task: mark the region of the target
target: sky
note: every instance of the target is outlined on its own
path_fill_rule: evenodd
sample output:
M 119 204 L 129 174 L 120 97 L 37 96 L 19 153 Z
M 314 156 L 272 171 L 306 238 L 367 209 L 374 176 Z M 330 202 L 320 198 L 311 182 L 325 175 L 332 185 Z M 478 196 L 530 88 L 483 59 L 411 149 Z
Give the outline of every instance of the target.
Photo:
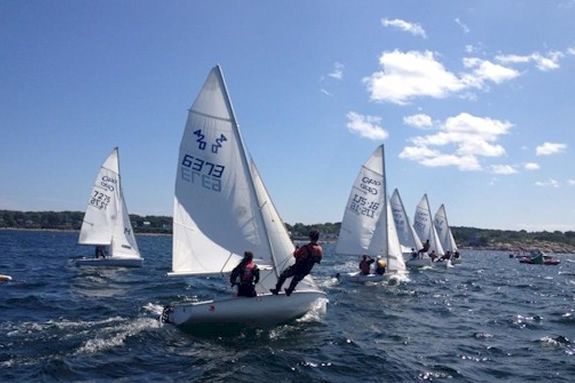
M 255 161 L 278 210 L 286 223 L 340 222 L 355 175 L 377 146 L 384 143 L 389 194 L 397 186 L 410 216 L 424 193 L 428 194 L 433 212 L 444 202 L 451 225 L 514 230 L 575 230 L 575 0 L 385 1 L 170 1 L 2 0 L 0 4 L 0 210 L 84 210 L 99 167 L 115 146 L 119 147 L 124 195 L 131 214 L 171 216 L 178 150 L 188 111 L 213 65 L 221 64 L 246 147 Z

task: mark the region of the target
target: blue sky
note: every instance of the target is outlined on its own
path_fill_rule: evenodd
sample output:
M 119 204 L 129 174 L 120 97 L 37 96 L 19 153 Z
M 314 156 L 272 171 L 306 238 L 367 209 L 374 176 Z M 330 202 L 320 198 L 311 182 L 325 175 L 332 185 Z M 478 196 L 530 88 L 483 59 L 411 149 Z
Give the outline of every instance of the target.
M 120 148 L 124 192 L 131 213 L 171 215 L 178 148 L 188 109 L 213 65 L 221 64 L 247 147 L 254 158 L 279 211 L 286 223 L 340 222 L 352 182 L 360 166 L 380 143 L 385 144 L 389 192 L 398 187 L 410 216 L 423 193 L 427 192 L 434 211 L 444 202 L 452 225 L 529 230 L 575 230 L 575 0 L 485 1 L 31 1 L 4 0 L 0 6 L 0 209 L 37 210 L 84 210 L 96 171 L 115 145 Z

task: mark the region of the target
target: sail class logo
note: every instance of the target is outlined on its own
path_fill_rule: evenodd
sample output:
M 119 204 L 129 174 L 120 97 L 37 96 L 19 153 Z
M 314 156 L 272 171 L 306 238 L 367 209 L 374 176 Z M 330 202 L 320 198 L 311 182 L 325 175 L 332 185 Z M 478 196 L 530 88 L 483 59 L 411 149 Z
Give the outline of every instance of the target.
M 207 143 L 205 134 L 203 134 L 202 129 L 198 129 L 192 133 L 197 137 L 196 142 L 198 145 L 198 149 L 204 151 L 206 148 L 208 143 Z M 220 148 L 222 148 L 224 142 L 228 141 L 227 137 L 223 134 L 221 134 L 210 147 L 212 153 L 217 154 Z

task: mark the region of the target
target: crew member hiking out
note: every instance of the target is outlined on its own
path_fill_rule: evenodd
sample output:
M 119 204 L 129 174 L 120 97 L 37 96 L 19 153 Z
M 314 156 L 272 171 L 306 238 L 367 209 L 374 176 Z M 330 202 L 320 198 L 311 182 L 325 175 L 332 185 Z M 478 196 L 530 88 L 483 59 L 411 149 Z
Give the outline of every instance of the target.
M 259 282 L 260 276 L 258 267 L 253 261 L 253 253 L 249 251 L 246 251 L 243 258 L 237 266 L 232 271 L 230 278 L 230 282 L 232 286 L 237 285 L 238 289 L 237 296 L 252 297 L 258 296 L 255 290 L 255 285 Z
M 427 253 L 430 247 L 430 243 L 428 238 L 424 244 L 423 243 L 423 248 L 421 249 L 417 252 L 418 256 L 423 253 L 423 254 Z
M 310 273 L 315 263 L 320 263 L 323 255 L 322 247 L 317 242 L 319 239 L 319 231 L 315 230 L 310 230 L 309 235 L 310 243 L 296 249 L 293 254 L 295 258 L 295 263 L 283 271 L 279 277 L 275 289 L 269 289 L 274 295 L 278 294 L 286 279 L 290 277 L 293 277 L 289 286 L 285 291 L 286 295 L 290 296 L 296 286 L 304 277 Z

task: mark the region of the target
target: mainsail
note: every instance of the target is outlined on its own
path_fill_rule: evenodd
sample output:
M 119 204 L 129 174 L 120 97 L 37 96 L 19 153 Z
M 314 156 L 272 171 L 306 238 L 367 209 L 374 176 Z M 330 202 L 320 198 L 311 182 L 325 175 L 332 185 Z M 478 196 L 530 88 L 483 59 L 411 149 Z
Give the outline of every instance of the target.
M 417 251 L 421 249 L 422 245 L 420 240 L 412 225 L 411 225 L 400 196 L 398 189 L 396 188 L 393 193 L 390 202 L 393 218 L 399 239 L 402 248 L 402 252 L 411 252 L 411 248 Z
M 369 255 L 374 256 L 386 254 L 388 246 L 387 230 L 377 230 L 378 225 L 382 228 L 387 228 L 387 215 L 383 213 L 383 218 L 380 223 L 380 217 L 385 210 L 386 200 L 386 189 L 384 171 L 384 149 L 382 144 L 374 152 L 371 156 L 362 166 L 355 180 L 351 190 L 343 217 L 336 247 L 336 252 L 340 254 L 355 255 Z M 374 236 L 377 232 L 379 238 L 374 242 Z
M 459 250 L 458 249 L 454 239 L 449 225 L 445 208 L 443 204 L 442 204 L 436 213 L 434 219 L 434 224 L 440 241 L 444 250 L 453 253 Z
M 364 163 L 359 172 L 352 187 L 342 222 L 336 246 L 336 253 L 358 256 L 363 255 L 368 255 L 373 257 L 382 256 L 386 258 L 388 264 L 387 269 L 393 272 L 401 272 L 406 271 L 395 226 L 386 194 L 386 184 L 385 169 L 384 148 L 382 144 L 377 148 L 369 159 Z
M 119 155 L 118 148 L 115 148 L 102 165 L 94 183 L 81 228 L 78 243 L 84 245 L 99 245 L 110 246 L 110 257 L 136 258 L 140 256 L 123 195 L 119 170 Z
M 169 275 L 208 275 L 229 272 L 238 264 L 244 251 L 252 251 L 259 265 L 273 268 L 276 275 L 292 262 L 293 245 L 253 162 L 248 158 L 221 71 L 219 66 L 212 69 L 199 94 L 191 107 L 180 147 L 175 190 L 172 271 Z M 275 278 L 263 278 L 261 283 L 265 289 L 275 283 Z M 314 283 L 309 277 L 306 281 Z
M 425 193 L 416 208 L 414 220 L 414 229 L 422 242 L 429 240 L 430 242 L 430 246 L 429 253 L 434 250 L 437 256 L 442 256 L 444 253 L 441 243 L 433 224 L 431 212 L 427 196 Z

